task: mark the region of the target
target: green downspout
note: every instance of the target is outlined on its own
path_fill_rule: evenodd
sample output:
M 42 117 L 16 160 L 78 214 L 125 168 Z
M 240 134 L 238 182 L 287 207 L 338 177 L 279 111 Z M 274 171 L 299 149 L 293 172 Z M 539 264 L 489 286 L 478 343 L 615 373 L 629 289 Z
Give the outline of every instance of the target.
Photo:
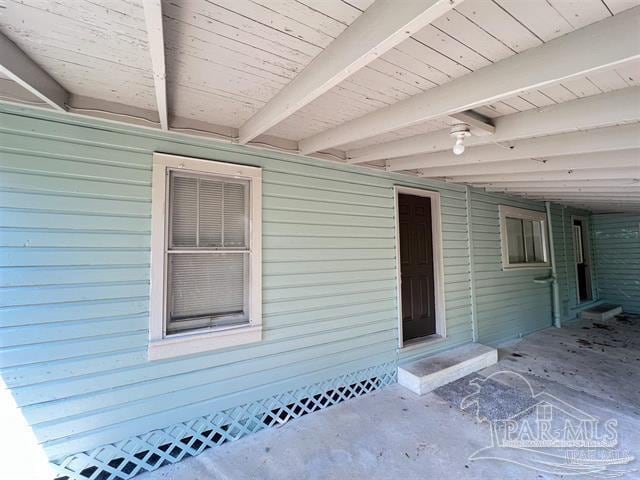
M 467 229 L 468 227 L 468 245 L 470 265 L 469 280 L 470 278 L 470 290 L 471 312 L 472 338 L 472 342 L 478 342 L 479 333 L 478 332 L 478 324 L 476 308 L 475 270 L 474 251 L 472 230 L 471 191 L 470 187 L 467 184 L 466 189 Z
M 557 273 L 555 254 L 554 241 L 551 212 L 551 204 L 549 201 L 545 201 L 545 205 L 547 218 L 549 246 L 549 253 L 551 264 L 552 290 L 553 298 L 553 323 L 556 328 L 561 328 L 560 301 L 559 287 Z

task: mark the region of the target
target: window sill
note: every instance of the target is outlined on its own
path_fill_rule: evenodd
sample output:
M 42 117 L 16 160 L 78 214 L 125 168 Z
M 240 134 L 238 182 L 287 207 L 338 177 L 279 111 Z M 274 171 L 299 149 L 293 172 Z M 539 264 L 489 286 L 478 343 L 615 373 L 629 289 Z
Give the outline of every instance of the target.
M 189 334 L 154 340 L 150 340 L 148 348 L 148 359 L 152 361 L 192 354 L 213 351 L 224 348 L 257 342 L 262 339 L 262 325 L 253 326 L 249 325 L 235 328 L 231 328 L 204 333 L 188 335 Z
M 503 266 L 502 269 L 506 271 L 506 270 L 529 269 L 550 269 L 551 265 L 547 263 L 545 264 L 520 264 L 507 266 Z

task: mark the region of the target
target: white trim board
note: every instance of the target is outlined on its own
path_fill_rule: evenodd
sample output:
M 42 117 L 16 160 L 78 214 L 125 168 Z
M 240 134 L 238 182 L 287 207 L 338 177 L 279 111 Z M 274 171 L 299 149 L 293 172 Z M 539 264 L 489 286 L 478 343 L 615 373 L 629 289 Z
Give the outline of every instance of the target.
M 594 287 L 593 266 L 591 240 L 591 227 L 589 217 L 577 215 L 570 215 L 570 223 L 573 233 L 574 220 L 578 220 L 582 222 L 582 233 L 584 240 L 582 240 L 582 247 L 584 252 L 586 252 L 586 264 L 588 265 L 589 273 L 589 286 L 591 298 L 581 302 L 580 298 L 578 278 L 578 268 L 576 260 L 576 250 L 575 239 L 573 235 L 571 236 L 574 250 L 574 266 L 576 274 L 575 280 L 576 296 L 576 304 L 575 308 L 591 303 L 597 300 Z

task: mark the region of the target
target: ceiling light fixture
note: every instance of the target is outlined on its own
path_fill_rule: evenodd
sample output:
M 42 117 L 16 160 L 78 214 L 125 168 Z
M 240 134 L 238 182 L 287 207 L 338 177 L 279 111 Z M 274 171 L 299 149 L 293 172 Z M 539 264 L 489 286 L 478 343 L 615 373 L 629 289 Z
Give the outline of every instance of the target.
M 464 140 L 466 137 L 471 135 L 470 126 L 467 124 L 461 123 L 463 124 L 457 124 L 452 126 L 450 131 L 450 135 L 457 139 L 453 147 L 453 153 L 456 155 L 460 155 L 465 151 Z

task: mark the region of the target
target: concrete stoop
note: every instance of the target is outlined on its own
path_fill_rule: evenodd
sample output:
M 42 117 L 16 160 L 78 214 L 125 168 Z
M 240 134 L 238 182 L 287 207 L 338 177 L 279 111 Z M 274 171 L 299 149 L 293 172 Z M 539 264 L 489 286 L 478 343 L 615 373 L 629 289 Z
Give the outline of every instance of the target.
M 622 313 L 623 311 L 622 307 L 618 305 L 610 304 L 604 304 L 598 305 L 584 310 L 580 312 L 580 318 L 584 320 L 597 321 L 605 321 L 614 317 Z
M 472 343 L 435 355 L 423 358 L 398 368 L 398 383 L 419 395 L 425 394 L 439 387 L 494 364 L 498 361 L 498 350 L 476 343 Z

